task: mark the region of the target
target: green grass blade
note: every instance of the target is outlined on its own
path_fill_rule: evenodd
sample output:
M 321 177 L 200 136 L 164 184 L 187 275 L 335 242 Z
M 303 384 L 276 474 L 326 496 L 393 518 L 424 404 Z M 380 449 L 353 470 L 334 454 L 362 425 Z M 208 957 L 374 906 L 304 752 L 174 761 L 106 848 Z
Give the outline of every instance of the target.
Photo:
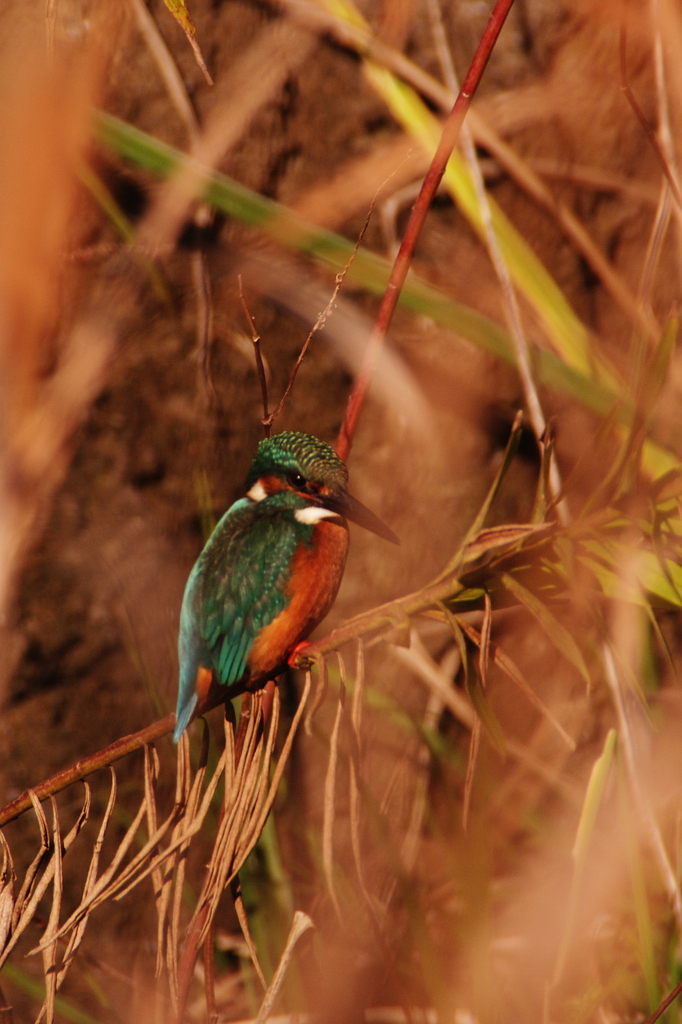
M 488 198 L 494 231 L 502 254 L 513 278 L 532 306 L 545 328 L 551 342 L 566 363 L 589 376 L 592 371 L 587 330 L 571 308 L 561 291 L 538 258 L 492 198 Z M 407 85 L 386 69 L 366 61 L 367 76 L 404 129 L 419 141 L 430 156 L 435 153 L 442 130 L 440 124 L 411 86 Z M 463 156 L 455 150 L 450 158 L 443 180 L 459 208 L 479 235 L 485 242 L 485 228 L 474 183 Z
M 261 229 L 282 244 L 310 255 L 336 273 L 345 267 L 353 251 L 353 244 L 341 236 L 310 224 L 282 205 L 258 194 L 220 173 L 208 170 L 202 198 L 235 219 Z M 411 273 L 401 292 L 400 305 L 413 313 L 426 316 L 512 366 L 517 366 L 512 339 L 501 325 L 473 309 L 451 298 Z M 605 416 L 617 401 L 622 402 L 621 419 L 626 423 L 632 419 L 632 407 L 628 397 L 618 392 L 614 385 L 608 385 L 566 363 L 557 353 L 547 347 L 533 349 L 534 372 L 538 383 L 575 399 L 594 412 Z M 129 161 L 162 177 L 170 176 L 187 157 L 180 151 L 107 113 L 96 112 L 93 132 L 97 139 Z M 377 295 L 384 294 L 391 268 L 389 262 L 361 246 L 347 275 L 346 281 Z M 649 474 L 656 478 L 679 467 L 678 458 L 648 440 L 644 450 L 644 464 Z
M 231 217 L 263 230 L 283 244 L 316 258 L 336 272 L 344 268 L 353 251 L 353 244 L 341 236 L 310 224 L 285 207 L 256 193 L 226 176 L 209 170 L 202 198 Z M 401 293 L 401 305 L 415 313 L 427 316 L 508 363 L 516 366 L 513 342 L 505 329 L 487 317 L 468 307 L 451 299 L 411 273 Z M 107 113 L 97 112 L 95 120 L 95 134 L 98 140 L 126 159 L 162 177 L 168 177 L 188 158 L 178 150 Z M 609 387 L 577 371 L 549 349 L 539 349 L 536 355 L 536 371 L 540 382 L 577 398 L 596 412 L 606 413 L 619 398 Z M 390 263 L 360 246 L 346 279 L 375 294 L 383 295 L 390 273 Z
M 635 585 L 629 584 L 619 576 L 618 567 L 633 555 L 631 547 L 622 543 L 588 539 L 580 542 L 581 551 L 578 556 L 579 561 L 593 572 L 606 596 L 628 601 L 641 606 L 646 606 L 649 599 L 656 605 L 672 608 L 682 607 L 682 568 L 677 561 L 670 558 L 665 558 L 665 570 L 661 565 L 659 557 L 656 553 L 644 550 L 638 552 L 636 565 L 637 579 Z
M 45 998 L 45 988 L 44 984 L 10 963 L 6 963 L 2 969 L 2 976 L 21 991 L 42 1003 Z M 101 1020 L 92 1017 L 61 996 L 55 996 L 55 1007 L 56 1013 L 74 1024 L 102 1024 Z
M 553 984 L 557 985 L 563 975 L 574 927 L 581 881 L 587 858 L 587 854 L 613 759 L 617 737 L 615 729 L 610 729 L 606 737 L 602 752 L 593 765 L 584 798 L 574 844 L 573 853 L 575 867 L 571 884 L 566 919 L 560 947 L 555 966 Z
M 598 812 L 601 802 L 613 759 L 617 737 L 616 729 L 611 728 L 607 734 L 602 752 L 593 765 L 586 791 L 573 849 L 576 875 L 581 875 L 586 863 L 588 847 L 593 834 Z

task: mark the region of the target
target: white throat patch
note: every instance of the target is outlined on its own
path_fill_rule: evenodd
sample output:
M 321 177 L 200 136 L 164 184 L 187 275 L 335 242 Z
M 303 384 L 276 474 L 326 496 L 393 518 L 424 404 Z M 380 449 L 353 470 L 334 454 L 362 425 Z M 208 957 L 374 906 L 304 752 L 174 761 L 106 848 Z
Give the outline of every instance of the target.
M 267 493 L 260 479 L 258 480 L 247 493 L 248 498 L 255 502 L 259 502 L 267 497 Z
M 302 509 L 296 510 L 294 514 L 296 520 L 301 523 L 308 525 L 314 525 L 324 519 L 333 519 L 340 520 L 339 514 L 329 509 L 317 506 L 309 506 Z

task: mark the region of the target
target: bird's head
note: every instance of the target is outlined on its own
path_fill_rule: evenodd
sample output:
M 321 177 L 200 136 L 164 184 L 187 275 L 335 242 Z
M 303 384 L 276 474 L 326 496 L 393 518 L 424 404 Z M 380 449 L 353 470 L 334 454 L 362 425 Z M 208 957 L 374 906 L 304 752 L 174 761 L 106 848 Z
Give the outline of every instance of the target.
M 348 519 L 394 543 L 399 543 L 398 538 L 380 519 L 346 490 L 348 472 L 345 465 L 330 446 L 311 435 L 298 432 L 283 432 L 260 442 L 247 478 L 247 496 L 254 501 L 260 501 L 283 491 L 293 492 L 305 502 L 294 513 L 301 523 L 315 524 L 323 519 Z

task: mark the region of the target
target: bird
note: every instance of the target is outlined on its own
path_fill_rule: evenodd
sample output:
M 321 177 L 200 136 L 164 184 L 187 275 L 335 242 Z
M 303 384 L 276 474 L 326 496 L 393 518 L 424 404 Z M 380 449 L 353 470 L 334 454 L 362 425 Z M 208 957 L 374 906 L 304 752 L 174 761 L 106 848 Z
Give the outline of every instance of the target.
M 285 670 L 292 655 L 328 613 L 336 597 L 344 571 L 349 543 L 348 520 L 395 544 L 400 540 L 380 519 L 347 491 L 348 469 L 332 448 L 313 435 L 288 430 L 260 441 L 246 480 L 246 494 L 230 507 L 217 524 L 189 575 L 182 601 L 178 644 L 179 682 L 174 740 L 177 744 L 192 719 L 242 692 L 259 690 Z

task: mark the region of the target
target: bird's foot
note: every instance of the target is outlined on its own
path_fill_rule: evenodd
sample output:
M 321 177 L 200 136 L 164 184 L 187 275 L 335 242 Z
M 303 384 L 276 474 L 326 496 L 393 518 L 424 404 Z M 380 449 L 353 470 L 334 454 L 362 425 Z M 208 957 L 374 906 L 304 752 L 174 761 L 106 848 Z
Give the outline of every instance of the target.
M 313 663 L 313 659 L 306 657 L 305 652 L 312 644 L 307 641 L 301 641 L 295 645 L 288 658 L 288 664 L 291 668 L 298 669 L 307 669 L 311 667 Z

